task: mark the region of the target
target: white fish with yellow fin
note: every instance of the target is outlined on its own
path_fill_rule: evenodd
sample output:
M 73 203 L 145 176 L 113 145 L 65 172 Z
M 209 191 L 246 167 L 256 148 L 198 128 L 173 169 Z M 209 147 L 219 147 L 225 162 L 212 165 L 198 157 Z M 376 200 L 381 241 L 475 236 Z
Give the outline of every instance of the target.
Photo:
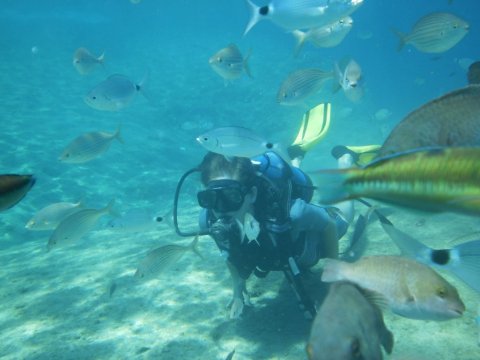
M 29 230 L 35 231 L 50 230 L 55 229 L 62 220 L 83 208 L 83 203 L 84 202 L 80 201 L 76 203 L 62 202 L 54 203 L 47 206 L 38 211 L 27 223 L 25 227 Z
M 244 58 L 238 48 L 235 44 L 230 44 L 230 45 L 220 50 L 209 58 L 209 63 L 213 70 L 225 80 L 230 81 L 240 78 L 244 72 L 251 78 L 252 78 L 248 63 L 249 58 L 251 53 L 249 52 Z
M 428 266 L 411 259 L 398 256 L 370 256 L 361 258 L 352 264 L 338 260 L 330 259 L 326 260 L 321 280 L 326 282 L 345 281 L 350 281 L 367 290 L 374 292 L 383 300 L 394 313 L 405 317 L 414 319 L 442 321 L 460 317 L 465 310 L 465 306 L 461 299 L 455 287 Z
M 394 30 L 395 34 L 401 39 L 398 48 L 399 52 L 406 44 L 411 44 L 419 51 L 427 53 L 441 53 L 450 49 L 463 39 L 468 32 L 470 27 L 466 21 L 450 13 L 435 12 L 427 15 L 418 20 L 413 27 L 410 33 L 404 34 L 398 31 Z
M 91 53 L 88 49 L 81 47 L 76 50 L 73 57 L 73 65 L 78 72 L 82 75 L 86 75 L 92 72 L 100 65 L 104 64 L 105 53 L 103 53 L 97 57 Z
M 114 133 L 100 132 L 101 131 L 85 133 L 79 136 L 72 141 L 65 149 L 62 153 L 59 158 L 60 161 L 66 163 L 85 163 L 91 161 L 105 152 L 110 148 L 111 144 L 114 139 L 118 140 L 120 143 L 124 143 L 120 131 L 120 126 Z
M 202 257 L 197 247 L 198 243 L 198 235 L 193 240 L 189 245 L 185 246 L 174 244 L 165 245 L 150 251 L 140 263 L 134 275 L 135 278 L 140 279 L 147 279 L 156 276 L 169 268 L 175 264 L 189 251 L 195 252 L 201 259 Z
M 97 209 L 83 209 L 72 214 L 60 222 L 50 237 L 47 246 L 47 250 L 49 251 L 57 247 L 77 242 L 82 237 L 93 229 L 100 218 L 105 215 L 114 213 L 113 212 L 114 199 L 105 208 Z

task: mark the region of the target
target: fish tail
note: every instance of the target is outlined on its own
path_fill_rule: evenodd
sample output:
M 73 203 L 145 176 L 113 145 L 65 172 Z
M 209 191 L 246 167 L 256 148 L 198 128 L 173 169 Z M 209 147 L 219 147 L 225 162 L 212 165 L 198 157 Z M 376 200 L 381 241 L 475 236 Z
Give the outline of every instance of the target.
M 97 59 L 97 61 L 103 65 L 105 60 L 105 52 L 103 52 Z
M 243 35 L 245 36 L 254 26 L 255 24 L 261 20 L 260 7 L 255 4 L 249 0 L 245 0 L 248 8 L 250 12 L 250 19 L 247 25 Z
M 389 236 L 401 251 L 403 255 L 416 259 L 420 261 L 429 263 L 431 266 L 430 256 L 432 249 L 428 247 L 419 241 L 410 236 L 394 227 L 392 223 L 382 215 L 383 216 L 378 216 L 381 224 L 384 230 Z M 376 210 L 377 216 L 379 213 Z
M 320 195 L 320 203 L 325 204 L 332 204 L 351 199 L 352 197 L 350 193 L 345 189 L 344 182 L 347 178 L 351 170 L 349 169 L 339 169 L 337 170 L 321 170 L 317 171 L 312 174 L 316 185 Z
M 204 259 L 203 255 L 199 252 L 198 245 L 199 236 L 197 235 L 196 235 L 191 243 L 188 247 L 190 249 L 197 255 L 202 259 Z
M 303 48 L 306 38 L 306 33 L 299 30 L 295 30 L 291 33 L 294 37 L 296 42 L 294 52 L 294 57 L 296 58 L 299 54 L 300 52 Z
M 104 213 L 107 213 L 114 216 L 119 216 L 119 215 L 113 208 L 113 207 L 115 204 L 115 199 L 112 199 L 104 209 Z
M 114 135 L 114 139 L 115 137 L 119 142 L 123 144 L 125 143 L 123 137 L 121 135 L 121 126 L 122 128 L 121 124 L 119 124 L 117 129 Z
M 405 34 L 394 28 L 391 29 L 391 30 L 399 39 L 399 44 L 397 47 L 397 51 L 399 51 L 400 52 L 402 50 L 406 43 L 406 34 Z
M 451 257 L 454 262 L 453 266 L 449 267 L 450 271 L 480 294 L 480 240 L 474 240 L 455 246 L 451 251 Z
M 250 48 L 247 54 L 244 59 L 243 63 L 243 67 L 246 73 L 249 77 L 253 79 L 253 78 L 249 65 L 248 61 L 251 55 L 252 51 Z
M 344 263 L 339 260 L 326 258 L 325 261 L 322 274 L 321 280 L 324 282 L 333 282 L 345 280 L 341 270 L 343 266 Z

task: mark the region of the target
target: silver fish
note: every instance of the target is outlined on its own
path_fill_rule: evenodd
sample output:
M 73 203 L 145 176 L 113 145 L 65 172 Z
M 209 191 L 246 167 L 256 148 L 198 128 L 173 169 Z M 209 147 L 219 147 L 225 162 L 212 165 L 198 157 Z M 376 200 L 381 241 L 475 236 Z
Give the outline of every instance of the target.
M 86 104 L 95 109 L 103 111 L 118 111 L 128 106 L 138 92 L 142 90 L 145 80 L 137 84 L 133 82 L 126 76 L 118 74 L 115 74 L 110 76 L 105 80 L 101 82 L 96 86 L 85 96 L 84 100 Z
M 376 293 L 383 297 L 390 308 L 396 314 L 409 318 L 416 319 L 441 321 L 460 317 L 465 312 L 465 307 L 455 287 L 429 267 L 414 260 L 398 256 L 371 256 L 364 257 L 353 263 L 348 263 L 337 260 L 327 259 L 322 276 L 322 281 L 330 282 L 339 281 L 347 281 L 352 282 L 365 289 Z
M 103 216 L 107 214 L 111 214 L 114 201 L 112 200 L 105 208 L 99 209 L 83 209 L 69 216 L 62 221 L 59 224 L 51 235 L 47 245 L 47 250 L 49 251 L 54 248 L 67 244 L 75 243 L 77 241 L 83 236 L 94 228 L 98 220 Z
M 304 29 L 319 27 L 329 24 L 353 13 L 363 2 L 363 0 L 271 0 L 269 4 L 264 6 L 260 7 L 255 4 L 250 0 L 246 0 L 251 16 L 245 30 L 244 35 L 248 33 L 258 22 L 264 19 L 268 19 L 277 25 L 287 30 Z
M 313 323 L 307 347 L 307 352 L 310 360 L 351 360 L 355 359 L 382 360 L 383 356 L 381 346 L 390 354 L 393 349 L 394 341 L 393 334 L 386 328 L 381 310 L 365 295 L 363 291 L 353 284 L 344 282 L 340 282 L 331 285 L 328 293 Z
M 451 92 L 426 104 L 412 112 L 395 127 L 383 144 L 378 154 L 381 157 L 417 148 L 435 146 L 480 146 L 480 85 L 472 85 Z M 461 116 L 458 115 L 461 110 Z
M 192 251 L 202 258 L 202 256 L 197 249 L 198 239 L 197 235 L 190 244 L 186 246 L 171 244 L 159 247 L 147 253 L 146 257 L 141 261 L 134 275 L 135 278 L 140 279 L 150 278 L 161 273 L 179 261 L 188 251 Z
M 104 52 L 98 57 L 94 56 L 90 51 L 84 48 L 78 48 L 75 52 L 73 58 L 73 65 L 78 72 L 82 75 L 86 75 L 92 72 L 100 65 L 104 65 Z
M 319 91 L 322 87 L 325 81 L 334 77 L 333 72 L 328 72 L 318 69 L 310 68 L 308 69 L 303 69 L 292 72 L 282 83 L 277 94 L 277 102 L 283 105 L 292 105 L 297 104 Z
M 469 24 L 455 15 L 448 13 L 437 12 L 426 15 L 417 21 L 409 34 L 404 34 L 398 31 L 393 31 L 399 36 L 400 40 L 398 48 L 399 52 L 406 44 L 411 44 L 419 51 L 427 53 L 441 53 L 446 51 L 455 46 L 458 42 L 462 40 L 469 30 Z
M 229 157 L 252 157 L 270 150 L 276 150 L 282 153 L 280 145 L 269 142 L 248 128 L 234 126 L 227 127 L 215 128 L 201 135 L 196 138 L 197 142 L 201 144 L 206 150 L 213 152 Z
M 219 75 L 226 80 L 233 80 L 237 79 L 242 76 L 244 71 L 251 79 L 252 77 L 248 64 L 248 60 L 250 56 L 250 51 L 244 59 L 238 47 L 234 44 L 230 44 L 230 45 L 220 50 L 209 58 L 209 63 L 213 70 Z
M 48 205 L 37 212 L 27 223 L 25 227 L 30 230 L 36 231 L 49 230 L 55 229 L 62 220 L 69 216 L 78 211 L 83 207 L 83 203 L 81 201 L 77 203 L 60 202 Z
M 60 156 L 59 160 L 65 163 L 85 163 L 94 159 L 108 150 L 113 140 L 116 139 L 122 143 L 124 142 L 120 133 L 120 129 L 119 127 L 115 133 L 99 132 L 91 132 L 83 134 L 74 139 L 65 149 Z
M 169 222 L 169 217 L 172 214 L 162 215 L 155 215 L 151 212 L 144 209 L 131 209 L 125 213 L 121 216 L 113 219 L 108 222 L 107 226 L 110 230 L 121 233 L 133 233 L 138 232 L 151 231 L 157 229 L 158 225 Z
M 315 47 L 327 48 L 334 47 L 340 44 L 350 31 L 353 25 L 353 20 L 351 17 L 347 16 L 330 24 L 320 27 L 309 29 L 308 31 L 304 32 L 300 30 L 295 30 L 291 33 L 295 38 L 296 42 L 295 53 L 294 51 L 295 56 L 299 54 L 305 42 L 311 42 Z

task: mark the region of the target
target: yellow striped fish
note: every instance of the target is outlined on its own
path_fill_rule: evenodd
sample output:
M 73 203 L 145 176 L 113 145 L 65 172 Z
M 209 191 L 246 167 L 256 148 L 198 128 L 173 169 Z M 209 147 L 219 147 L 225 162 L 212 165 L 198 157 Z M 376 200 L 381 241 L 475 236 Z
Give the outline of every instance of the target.
M 83 134 L 74 139 L 64 150 L 59 158 L 60 161 L 66 163 L 85 163 L 92 160 L 108 150 L 113 140 L 116 139 L 120 142 L 124 143 L 120 133 L 120 126 L 115 133 L 99 132 L 91 132 Z
M 290 105 L 297 104 L 320 90 L 326 80 L 334 77 L 333 71 L 329 72 L 313 68 L 308 68 L 295 71 L 289 74 L 287 78 L 282 83 L 277 94 L 277 102 L 284 105 Z
M 134 278 L 141 279 L 154 277 L 175 264 L 184 256 L 187 251 L 192 251 L 202 258 L 202 256 L 199 252 L 197 247 L 198 241 L 198 237 L 197 235 L 189 245 L 185 246 L 174 244 L 168 244 L 152 250 L 148 252 L 146 256 L 140 263 L 134 275 Z
M 320 202 L 326 204 L 364 197 L 413 208 L 431 211 L 451 211 L 470 214 L 480 214 L 480 146 L 469 148 L 428 148 L 418 149 L 396 154 L 376 160 L 363 168 L 354 168 L 335 170 L 321 170 L 316 172 L 320 193 Z
M 406 44 L 411 44 L 419 51 L 427 53 L 441 53 L 447 51 L 458 43 L 469 32 L 469 23 L 450 13 L 445 13 L 437 12 L 426 15 L 417 21 L 408 35 L 395 30 L 393 31 L 400 37 L 400 42 L 398 48 L 399 52 Z

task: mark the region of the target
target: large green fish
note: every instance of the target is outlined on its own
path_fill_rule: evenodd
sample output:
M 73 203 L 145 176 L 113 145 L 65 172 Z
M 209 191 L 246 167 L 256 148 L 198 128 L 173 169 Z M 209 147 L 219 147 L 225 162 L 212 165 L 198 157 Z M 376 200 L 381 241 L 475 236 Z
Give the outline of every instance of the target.
M 464 88 L 453 91 L 424 105 L 411 113 L 394 128 L 380 149 L 377 157 L 382 157 L 395 153 L 422 147 L 433 146 L 480 146 L 480 85 L 471 85 Z
M 396 154 L 376 160 L 362 168 L 354 168 L 334 170 L 321 170 L 316 172 L 321 204 L 335 203 L 346 200 L 365 197 L 389 203 L 430 211 L 451 211 L 470 214 L 480 214 L 480 147 L 463 148 L 428 148 L 418 149 Z

